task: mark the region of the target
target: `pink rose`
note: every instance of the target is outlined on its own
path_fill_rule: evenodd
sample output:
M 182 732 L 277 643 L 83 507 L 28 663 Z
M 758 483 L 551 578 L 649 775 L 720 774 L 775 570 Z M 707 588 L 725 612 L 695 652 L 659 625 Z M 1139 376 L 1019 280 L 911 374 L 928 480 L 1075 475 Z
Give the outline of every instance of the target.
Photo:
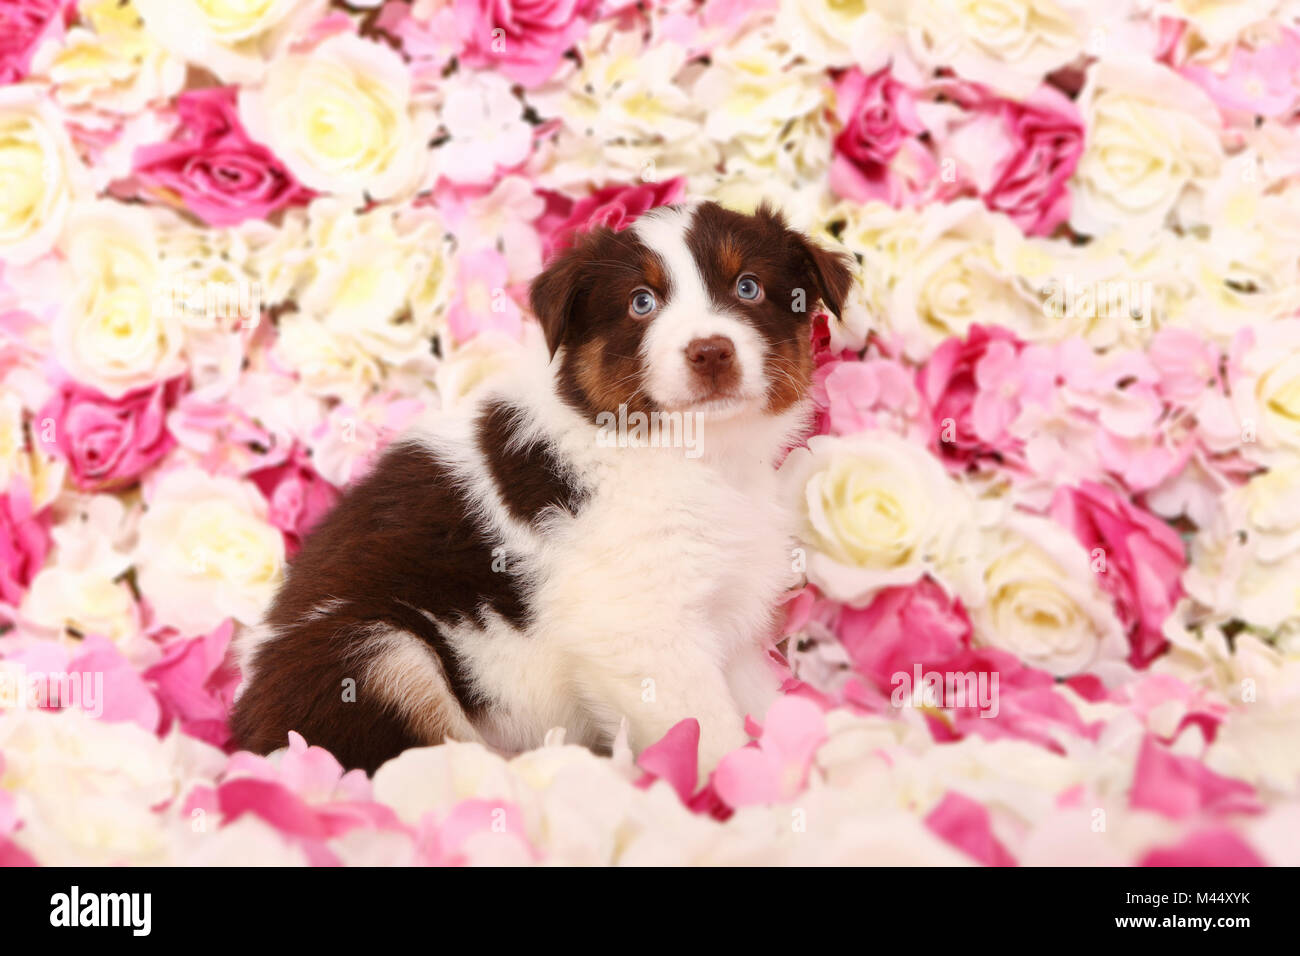
M 551 77 L 566 52 L 586 34 L 597 7 L 595 0 L 454 0 L 454 8 L 463 44 L 462 60 L 467 66 L 496 68 L 509 79 L 526 87 L 535 87 Z
M 1300 33 L 1283 27 L 1276 42 L 1254 49 L 1241 44 L 1235 48 L 1224 72 L 1220 73 L 1203 66 L 1189 65 L 1182 67 L 1181 73 L 1204 90 L 1224 112 L 1282 118 L 1293 112 L 1300 100 L 1296 77 L 1300 69 Z
M 42 566 L 51 542 L 49 531 L 51 520 L 49 510 L 45 509 L 39 514 L 34 514 L 28 489 L 15 482 L 6 494 L 0 495 L 0 604 L 17 606 L 35 574 Z
M 950 467 L 963 468 L 981 459 L 1004 461 L 1019 459 L 1021 442 L 1006 431 L 1019 410 L 1016 380 L 1017 357 L 1024 345 L 1012 333 L 998 326 L 971 326 L 967 339 L 950 338 L 940 345 L 917 375 L 918 387 L 931 415 L 931 444 Z
M 906 143 L 917 145 L 914 139 L 924 128 L 916 111 L 916 94 L 892 76 L 888 67 L 867 76 L 854 67 L 842 75 L 835 86 L 837 118 L 842 128 L 834 143 L 834 157 L 830 173 L 830 185 L 840 195 L 860 201 L 878 199 L 895 202 L 899 199 L 899 185 L 891 175 L 890 165 Z M 919 165 L 929 169 L 928 154 L 922 148 L 916 157 Z
M 880 357 L 869 357 L 864 359 L 839 362 L 819 367 L 814 374 L 814 400 L 824 393 L 830 431 L 839 434 L 849 434 L 867 429 L 882 428 L 906 435 L 923 418 L 922 401 L 913 382 L 912 372 L 896 360 Z
M 177 723 L 184 732 L 219 747 L 227 746 L 230 737 L 227 718 L 239 680 L 238 671 L 227 662 L 227 652 L 233 632 L 233 622 L 228 619 L 212 633 L 187 640 L 174 640 L 163 649 L 163 657 L 144 672 L 143 677 L 153 689 L 161 706 L 162 732 Z
M 1052 517 L 1070 530 L 1085 549 L 1105 560 L 1098 573 L 1101 585 L 1114 600 L 1117 614 L 1129 631 L 1131 650 L 1129 661 L 1136 667 L 1146 666 L 1166 647 L 1161 627 L 1182 594 L 1180 578 L 1186 562 L 1184 544 L 1172 527 L 1135 505 L 1109 487 L 1087 481 L 1078 487 L 1058 487 L 1049 511 Z
M 51 450 L 67 461 L 74 484 L 82 491 L 98 491 L 130 484 L 170 451 L 176 442 L 166 427 L 166 413 L 179 397 L 183 384 L 181 378 L 135 390 L 113 400 L 92 388 L 73 382 L 65 382 L 38 416 L 52 421 L 54 430 Z
M 285 463 L 253 472 L 248 476 L 258 487 L 269 504 L 268 520 L 284 533 L 290 558 L 298 550 L 304 537 L 338 500 L 339 492 L 314 470 L 306 453 L 300 449 L 296 449 Z
M 25 78 L 31 65 L 31 59 L 43 41 L 61 37 L 64 29 L 74 16 L 76 7 L 75 0 L 5 0 L 0 6 L 0 86 L 19 82 Z
M 314 194 L 300 184 L 266 146 L 251 141 L 238 119 L 235 88 L 215 87 L 184 92 L 177 100 L 177 111 L 181 121 L 180 136 L 172 141 L 139 147 L 134 156 L 134 173 L 145 186 L 165 194 L 176 193 L 187 208 L 211 226 L 232 226 L 250 218 L 263 218 L 286 206 L 307 202 Z
M 884 589 L 863 609 L 844 607 L 840 617 L 838 635 L 856 670 L 873 681 L 882 690 L 888 690 L 896 673 L 912 674 L 914 664 L 931 665 L 957 657 L 970 646 L 971 624 L 961 602 L 953 599 L 932 579 L 924 578 L 915 584 Z
M 1070 196 L 1066 186 L 1076 167 L 1084 147 L 1084 129 L 1078 110 L 1070 100 L 1050 86 L 1043 86 L 1023 103 L 1000 99 L 990 107 L 1000 114 L 1010 138 L 1011 148 L 995 167 L 993 183 L 982 194 L 983 201 L 993 211 L 1005 213 L 1028 235 L 1048 235 L 1069 218 Z
M 961 171 L 960 182 L 948 190 L 954 194 L 977 194 L 992 211 L 1005 213 L 1028 235 L 1048 235 L 1070 215 L 1070 196 L 1066 187 L 1084 148 L 1083 120 L 1073 102 L 1052 85 L 1044 84 L 1023 102 L 1001 98 L 980 85 L 959 80 L 939 80 L 926 89 L 931 99 L 960 108 L 944 126 L 930 131 L 941 144 L 938 150 Z
M 662 182 L 609 185 L 576 202 L 561 194 L 548 192 L 542 194 L 548 206 L 536 223 L 543 242 L 543 256 L 548 259 L 556 252 L 571 245 L 575 236 L 598 226 L 604 226 L 619 231 L 629 226 L 642 214 L 652 208 L 677 202 L 685 194 L 685 180 L 679 177 Z

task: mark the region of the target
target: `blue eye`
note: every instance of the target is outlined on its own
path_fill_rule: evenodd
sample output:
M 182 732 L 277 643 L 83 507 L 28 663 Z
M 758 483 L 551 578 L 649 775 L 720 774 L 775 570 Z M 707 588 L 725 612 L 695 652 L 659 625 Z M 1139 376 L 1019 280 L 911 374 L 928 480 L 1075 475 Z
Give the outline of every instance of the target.
M 654 294 L 646 290 L 642 289 L 635 292 L 632 297 L 630 303 L 630 308 L 633 314 L 640 316 L 644 316 L 649 314 L 656 308 L 657 304 Z
M 742 299 L 751 300 L 759 298 L 762 290 L 756 278 L 752 276 L 743 276 L 738 280 L 736 288 L 737 295 Z

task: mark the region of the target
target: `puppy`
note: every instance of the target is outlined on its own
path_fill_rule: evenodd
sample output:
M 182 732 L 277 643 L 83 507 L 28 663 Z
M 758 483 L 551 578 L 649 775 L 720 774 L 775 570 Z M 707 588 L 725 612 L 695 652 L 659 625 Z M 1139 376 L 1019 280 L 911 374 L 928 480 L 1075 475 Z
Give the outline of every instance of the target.
M 699 719 L 703 768 L 748 741 L 744 717 L 762 718 L 783 677 L 768 652 L 776 635 L 775 603 L 793 583 L 792 519 L 778 503 L 775 461 L 806 429 L 810 416 L 810 319 L 817 299 L 838 316 L 851 280 L 846 261 L 787 228 L 780 215 L 764 207 L 750 217 L 707 203 L 653 209 L 621 233 L 598 227 L 556 258 L 533 282 L 529 297 L 552 354 L 482 387 L 470 409 L 397 440 L 306 540 L 264 622 L 241 641 L 245 681 L 231 720 L 239 745 L 262 754 L 283 746 L 290 729 L 331 750 L 344 765 L 370 771 L 408 747 L 471 739 L 508 753 L 536 747 L 550 728 L 564 727 L 567 739 L 607 753 L 623 718 L 638 752 L 686 717 Z

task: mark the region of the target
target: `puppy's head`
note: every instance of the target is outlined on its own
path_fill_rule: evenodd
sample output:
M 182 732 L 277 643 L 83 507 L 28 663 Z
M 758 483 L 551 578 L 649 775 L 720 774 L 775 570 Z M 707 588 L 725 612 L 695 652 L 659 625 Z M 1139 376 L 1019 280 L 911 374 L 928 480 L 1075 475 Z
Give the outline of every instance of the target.
M 629 411 L 701 412 L 712 417 L 729 417 L 749 410 L 777 416 L 804 398 L 811 378 L 810 321 L 818 301 L 838 317 L 851 281 L 847 258 L 826 250 L 786 226 L 782 216 L 763 206 L 752 216 L 729 211 L 713 203 L 655 208 L 621 233 L 600 227 L 582 237 L 533 281 L 530 298 L 553 356 L 560 352 L 558 376 L 561 393 L 572 406 L 592 416 L 626 406 Z

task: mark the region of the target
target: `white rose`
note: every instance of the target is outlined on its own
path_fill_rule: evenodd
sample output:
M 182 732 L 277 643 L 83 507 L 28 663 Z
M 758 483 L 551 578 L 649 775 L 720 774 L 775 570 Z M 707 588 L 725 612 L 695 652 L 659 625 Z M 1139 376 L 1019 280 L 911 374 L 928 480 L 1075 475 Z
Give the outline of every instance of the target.
M 211 476 L 200 470 L 191 468 L 168 472 L 150 491 L 147 510 L 140 521 L 136 560 L 140 590 L 150 598 L 160 624 L 173 626 L 185 636 L 207 633 L 229 618 L 247 625 L 256 624 L 269 604 L 282 578 L 285 559 L 283 534 L 266 520 L 266 503 L 254 485 L 229 478 Z
M 976 641 L 1013 653 L 1027 664 L 1062 677 L 1087 671 L 1102 663 L 1122 661 L 1129 653 L 1126 638 L 1109 599 L 1099 586 L 1087 553 L 1070 534 L 1050 519 L 1014 512 L 985 535 L 984 601 L 972 614 Z
M 16 264 L 29 262 L 50 251 L 61 233 L 78 184 L 85 180 L 60 114 L 47 99 L 42 87 L 21 84 L 0 88 L 0 258 Z
M 1078 0 L 938 0 L 934 2 L 907 4 L 907 34 L 911 53 L 927 67 L 951 67 L 959 76 L 990 86 L 1009 97 L 1024 98 L 1040 85 L 1042 77 L 1075 60 L 1083 51 L 1088 36 L 1089 8 L 1097 3 Z
M 905 25 L 898 3 L 888 0 L 781 0 L 775 19 L 775 31 L 789 42 L 794 51 L 818 69 L 858 65 L 869 72 L 881 56 L 887 59 L 887 50 L 900 43 Z
M 554 140 L 542 140 L 530 165 L 535 180 L 548 188 L 586 190 L 591 182 L 640 179 L 650 181 L 713 171 L 719 162 L 717 146 L 698 134 L 705 115 L 679 78 L 687 63 L 687 49 L 674 42 L 663 40 L 647 47 L 637 31 L 615 30 L 611 23 L 594 27 L 581 47 L 581 63 L 564 80 L 530 92 L 529 99 L 541 116 L 563 120 Z
M 364 352 L 394 366 L 425 358 L 431 363 L 430 341 L 437 330 L 435 320 L 444 302 L 446 264 L 443 255 L 441 224 L 429 214 L 422 217 L 411 215 L 399 222 L 387 206 L 359 215 L 350 206 L 331 198 L 320 198 L 310 206 L 308 235 L 313 247 L 296 301 L 301 315 L 317 319 L 333 334 L 349 339 Z
M 1160 13 L 1189 23 L 1196 32 L 1213 46 L 1230 45 L 1244 29 L 1269 18 L 1278 7 L 1278 0 L 1164 0 Z
M 120 498 L 112 495 L 82 496 L 67 492 L 57 504 L 57 521 L 51 533 L 55 546 L 52 559 L 34 577 L 21 605 L 22 621 L 50 638 L 97 635 L 113 642 L 130 658 L 143 648 L 136 641 L 140 634 L 140 614 L 129 584 L 122 578 L 130 566 L 129 543 L 134 532 L 134 514 L 127 511 Z
M 74 209 L 63 246 L 71 285 L 54 327 L 55 352 L 64 369 L 79 381 L 90 384 L 113 397 L 179 374 L 185 368 L 181 358 L 184 331 L 174 310 L 161 306 L 160 297 L 166 288 L 159 266 L 159 255 L 152 215 L 142 208 L 103 202 Z
M 724 146 L 726 152 L 775 169 L 789 156 L 797 161 L 787 170 L 804 174 L 785 177 L 794 180 L 817 177 L 824 170 L 830 152 L 830 130 L 825 120 L 830 89 L 824 72 L 798 61 L 784 37 L 770 28 L 751 31 L 736 44 L 716 50 L 710 64 L 694 82 L 691 94 L 706 110 L 704 133 Z
M 384 380 L 384 370 L 379 361 L 354 339 L 337 333 L 319 319 L 304 314 L 291 312 L 281 316 L 278 326 L 278 335 L 273 348 L 274 357 L 296 372 L 304 388 L 313 396 L 334 397 L 356 402 L 375 390 Z
M 1224 155 L 1218 138 L 1219 120 L 1215 107 L 1203 91 L 1163 65 L 1135 60 L 1104 60 L 1094 65 L 1078 102 L 1086 124 L 1085 149 L 1072 180 L 1073 204 L 1071 222 L 1077 230 L 1090 234 L 1104 233 L 1113 227 L 1122 227 L 1133 234 L 1159 230 L 1189 185 L 1203 185 L 1219 174 Z
M 1260 456 L 1273 463 L 1300 454 L 1300 318 L 1254 326 L 1252 344 L 1237 361 L 1232 381 L 1232 399 L 1235 411 L 1243 427 L 1242 442 L 1258 443 L 1249 449 L 1252 457 Z
M 21 612 L 26 622 L 44 632 L 59 635 L 68 634 L 101 636 L 119 645 L 125 645 L 139 633 L 139 614 L 128 585 L 94 573 L 53 566 L 38 571 L 24 597 Z
M 990 212 L 978 200 L 961 200 L 948 204 L 931 204 L 916 215 L 886 216 L 873 211 L 845 244 L 864 255 L 862 278 L 867 303 L 889 330 L 901 336 L 907 356 L 915 361 L 924 360 L 937 345 L 951 336 L 965 336 L 974 323 L 1000 325 L 1031 341 L 1054 340 L 1062 333 L 1061 324 L 1020 274 L 1026 243 L 1019 229 L 1005 216 Z M 873 233 L 880 240 L 867 246 Z
M 427 122 L 412 115 L 410 72 L 400 55 L 387 46 L 349 34 L 334 34 L 309 52 L 288 54 L 274 61 L 261 88 L 240 90 L 239 113 L 251 137 L 268 145 L 304 185 L 321 192 L 383 200 L 411 194 L 418 188 L 427 163 Z
M 948 476 L 942 465 L 928 451 L 887 432 L 865 432 L 846 437 L 814 436 L 805 448 L 794 449 L 782 466 L 782 475 L 804 518 L 803 539 L 811 550 L 807 560 L 807 578 L 832 599 L 863 605 L 881 588 L 913 583 L 928 573 L 966 592 L 964 538 L 975 525 L 974 511 L 964 488 Z
M 82 0 L 77 6 L 80 24 L 70 29 L 61 44 L 44 44 L 33 59 L 32 74 L 49 78 L 55 98 L 63 108 L 85 125 L 105 126 L 116 117 L 95 116 L 101 114 L 136 116 L 146 112 L 151 104 L 170 99 L 184 86 L 186 70 L 184 62 L 170 54 L 143 26 L 137 4 L 124 0 Z M 156 132 L 153 142 L 165 134 Z
M 0 776 L 0 788 L 14 793 L 17 813 L 24 825 L 16 835 L 17 843 L 45 865 L 117 865 L 142 861 L 163 862 L 166 820 L 152 808 L 177 796 L 177 780 L 169 764 L 167 748 L 150 732 L 131 722 L 112 723 L 96 719 L 76 707 L 50 712 L 27 709 L 0 711 L 0 750 L 5 757 Z
M 1233 489 L 1221 498 L 1213 523 L 1199 532 L 1193 540 L 1184 584 L 1189 594 L 1221 621 L 1235 618 L 1270 632 L 1300 626 L 1300 498 L 1300 461 L 1293 459 Z
M 164 45 L 181 57 L 210 71 L 226 83 L 239 84 L 253 82 L 261 77 L 267 61 L 322 14 L 326 6 L 325 0 L 134 0 L 148 30 Z

